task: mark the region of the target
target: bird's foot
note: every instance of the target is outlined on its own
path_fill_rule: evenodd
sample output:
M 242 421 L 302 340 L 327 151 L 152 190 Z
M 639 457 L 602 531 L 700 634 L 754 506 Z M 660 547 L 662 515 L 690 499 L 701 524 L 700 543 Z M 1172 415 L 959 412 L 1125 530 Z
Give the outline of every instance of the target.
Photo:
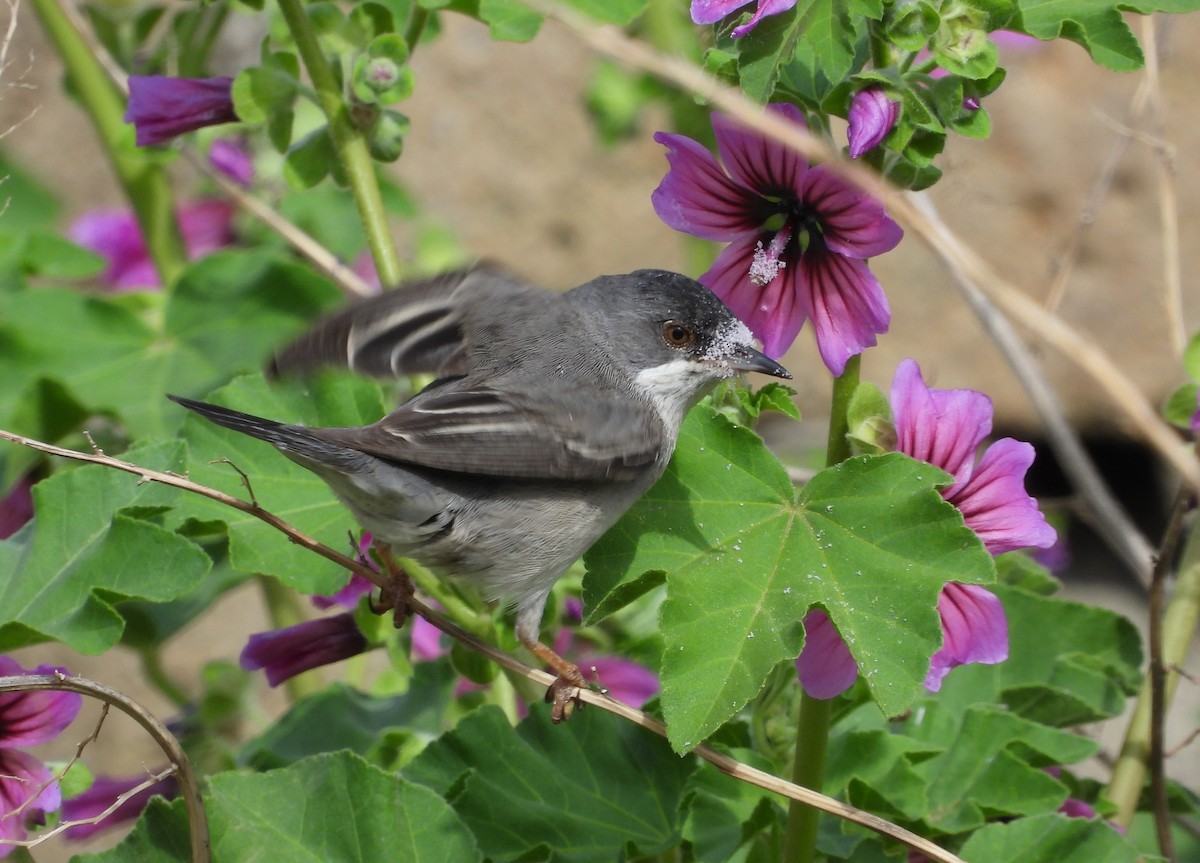
M 525 646 L 557 674 L 547 691 L 545 701 L 552 705 L 551 718 L 555 724 L 569 719 L 577 707 L 582 708 L 583 703 L 578 694 L 587 684 L 578 666 L 562 657 L 552 649 L 540 641 L 526 641 Z
M 396 561 L 389 546 L 384 543 L 376 541 L 373 548 L 386 576 L 387 585 L 382 588 L 378 600 L 373 601 L 371 606 L 373 613 L 382 614 L 392 611 L 394 625 L 397 629 L 401 628 L 412 613 L 410 601 L 415 596 L 415 588 L 409 575 Z

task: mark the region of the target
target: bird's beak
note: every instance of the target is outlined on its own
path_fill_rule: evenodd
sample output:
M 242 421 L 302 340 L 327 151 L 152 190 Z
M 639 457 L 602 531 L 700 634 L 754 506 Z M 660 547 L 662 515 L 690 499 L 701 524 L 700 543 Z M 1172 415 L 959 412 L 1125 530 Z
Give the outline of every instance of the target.
M 756 372 L 786 379 L 792 379 L 792 374 L 777 362 L 751 346 L 738 345 L 731 353 L 726 361 L 729 367 L 736 371 L 743 372 Z

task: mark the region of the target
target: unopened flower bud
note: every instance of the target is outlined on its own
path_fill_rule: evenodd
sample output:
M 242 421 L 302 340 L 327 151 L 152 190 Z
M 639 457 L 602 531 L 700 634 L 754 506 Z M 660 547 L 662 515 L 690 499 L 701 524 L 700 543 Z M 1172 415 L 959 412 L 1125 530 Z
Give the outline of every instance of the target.
M 854 95 L 848 114 L 849 127 L 848 132 L 849 153 L 852 158 L 857 158 L 880 144 L 896 124 L 900 111 L 900 102 L 888 99 L 884 89 L 878 87 L 867 87 Z

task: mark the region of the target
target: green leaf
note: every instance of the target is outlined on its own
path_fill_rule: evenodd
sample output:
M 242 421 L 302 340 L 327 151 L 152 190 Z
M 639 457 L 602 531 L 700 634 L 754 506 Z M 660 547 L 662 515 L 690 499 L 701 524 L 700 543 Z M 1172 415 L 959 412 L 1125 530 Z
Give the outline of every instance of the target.
M 624 27 L 630 24 L 646 10 L 649 0 L 564 0 L 565 5 L 574 7 L 589 16 L 602 22 Z
M 799 8 L 794 7 L 786 12 L 765 18 L 752 31 L 741 38 L 738 43 L 738 65 L 740 84 L 747 96 L 757 102 L 765 104 L 769 102 L 784 69 L 792 59 L 804 30 L 804 23 Z
M 480 18 L 488 24 L 490 34 L 493 39 L 520 42 L 531 41 L 539 32 L 543 19 L 540 14 L 513 0 L 480 0 Z
M 170 505 L 181 492 L 153 483 L 139 484 L 137 476 L 100 466 L 87 466 L 54 475 L 34 486 L 35 520 L 0 546 L 0 650 L 55 638 L 82 653 L 97 654 L 116 644 L 125 625 L 112 603 L 118 598 L 136 597 L 158 601 L 167 601 L 190 591 L 209 570 L 211 560 L 198 546 L 160 526 L 122 513 L 135 507 L 157 510 Z M 177 441 L 140 447 L 127 453 L 128 460 L 157 470 L 184 471 L 183 448 Z
M 1076 42 L 1087 50 L 1095 62 L 1115 71 L 1130 71 L 1140 68 L 1144 62 L 1144 55 L 1122 14 L 1125 10 L 1147 14 L 1157 11 L 1183 13 L 1200 8 L 1196 0 L 1133 0 L 1129 2 L 1112 2 L 1102 0 L 1017 0 L 1016 28 L 1040 39 L 1048 40 L 1060 37 Z
M 187 415 L 182 434 L 191 452 L 191 479 L 245 499 L 248 494 L 234 466 L 245 474 L 259 503 L 294 527 L 336 549 L 347 550 L 347 533 L 357 527 L 350 512 L 336 500 L 324 482 L 314 473 L 292 462 L 268 443 L 216 425 L 173 404 L 173 409 Z M 324 375 L 307 382 L 284 381 L 269 387 L 261 376 L 245 376 L 210 394 L 205 400 L 271 419 L 314 426 L 360 426 L 378 420 L 385 412 L 379 387 L 375 383 L 344 373 Z M 292 543 L 281 533 L 255 517 L 199 496 L 182 497 L 170 517 L 176 525 L 189 518 L 202 522 L 223 521 L 228 527 L 231 563 L 241 572 L 270 574 L 303 593 L 331 593 L 344 584 L 348 575 L 343 569 Z
M 851 788 L 851 800 L 860 808 L 865 802 L 864 787 L 873 789 L 877 793 L 870 810 L 885 816 L 916 820 L 929 811 L 928 780 L 915 768 L 914 763 L 939 752 L 940 748 L 916 739 L 881 729 L 870 729 L 835 735 L 830 743 L 824 790 L 829 795 Z
M 1184 352 L 1183 362 L 1184 368 L 1188 375 L 1193 381 L 1200 382 L 1200 331 L 1189 340 Z
M 691 748 L 745 705 L 775 666 L 798 655 L 803 644 L 802 617 L 813 606 L 823 607 L 847 642 L 880 709 L 890 716 L 904 711 L 919 694 L 930 660 L 943 639 L 935 604 L 944 582 L 981 583 L 993 579 L 994 563 L 957 512 L 935 489 L 949 480 L 941 471 L 898 454 L 855 458 L 820 473 L 795 496 L 785 471 L 755 435 L 700 407 L 685 422 L 675 457 L 660 482 L 586 554 L 585 599 L 593 620 L 643 586 L 666 574 L 669 592 L 659 620 L 664 643 L 662 702 L 673 745 L 679 750 Z
M 257 775 L 222 773 L 212 777 L 206 803 L 211 823 L 213 855 L 216 860 L 254 860 L 260 863 L 326 863 L 333 860 L 349 863 L 410 863 L 468 863 L 482 859 L 474 840 L 458 815 L 433 791 L 377 769 L 349 752 L 315 756 L 288 767 Z
M 192 859 L 187 812 L 183 799 L 168 802 L 159 797 L 150 800 L 130 834 L 117 846 L 103 853 L 78 855 L 71 858 L 76 863 L 187 863 Z
M 1200 385 L 1190 382 L 1182 385 L 1170 394 L 1165 403 L 1163 409 L 1164 418 L 1172 424 L 1181 428 L 1190 430 L 1193 418 L 1200 409 L 1198 401 L 1200 397 Z
M 1067 797 L 1067 788 L 1043 769 L 1047 766 L 1075 763 L 1093 755 L 1100 746 L 1092 740 L 1029 721 L 990 705 L 971 706 L 949 735 L 937 704 L 930 704 L 904 725 L 907 733 L 925 742 L 947 746 L 940 756 L 922 762 L 917 769 L 928 781 L 928 804 L 924 820 L 942 832 L 957 833 L 981 827 L 988 817 L 1030 815 L 1057 809 Z
M 312 755 L 346 749 L 366 757 L 387 729 L 402 728 L 420 731 L 430 738 L 441 731 L 444 711 L 451 698 L 457 678 L 446 663 L 421 663 L 415 667 L 413 684 L 404 695 L 384 698 L 367 695 L 342 684 L 336 684 L 298 702 L 262 735 L 246 744 L 238 756 L 238 762 L 262 771 L 284 766 Z
M 38 416 L 39 408 L 27 400 L 39 380 L 57 381 L 57 398 L 67 395 L 89 412 L 118 416 L 131 437 L 171 437 L 183 417 L 164 397 L 165 391 L 192 396 L 227 380 L 232 373 L 257 369 L 275 348 L 340 296 L 334 287 L 303 266 L 268 253 L 231 251 L 211 255 L 189 266 L 167 298 L 160 294 L 93 296 L 55 288 L 21 291 L 7 298 L 0 334 L 0 425 L 25 432 L 13 415 Z
M 1046 814 L 1002 824 L 991 824 L 976 832 L 961 849 L 960 856 L 972 863 L 1025 863 L 1029 861 L 1053 861 L 1057 863 L 1133 863 L 1150 860 L 1105 822 L 1091 819 L 1070 818 L 1057 814 Z
M 305 189 L 310 188 L 320 182 L 329 174 L 332 161 L 337 158 L 328 127 L 323 125 L 290 146 L 287 151 L 283 172 L 285 179 L 293 189 Z
M 681 831 L 679 807 L 685 783 L 695 763 L 675 756 L 663 740 L 645 730 L 596 710 L 577 711 L 569 723 L 553 726 L 541 704 L 514 730 L 499 710 L 488 706 L 469 715 L 452 731 L 433 743 L 405 769 L 405 776 L 452 797 L 454 808 L 473 830 L 487 858 L 499 861 L 525 859 L 522 855 L 539 846 L 547 849 L 541 859 L 574 863 L 605 863 L 625 857 L 622 853 L 631 843 L 641 855 L 652 855 L 678 845 Z

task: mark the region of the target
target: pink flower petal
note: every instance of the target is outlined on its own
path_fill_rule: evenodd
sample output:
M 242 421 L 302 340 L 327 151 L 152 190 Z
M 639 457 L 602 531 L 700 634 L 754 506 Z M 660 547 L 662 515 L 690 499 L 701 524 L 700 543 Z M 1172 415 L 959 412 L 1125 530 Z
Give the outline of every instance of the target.
M 126 777 L 98 777 L 86 791 L 62 802 L 62 819 L 67 822 L 88 820 L 100 815 L 116 802 L 117 798 L 144 783 L 149 777 L 144 774 Z M 170 776 L 148 786 L 125 800 L 107 817 L 94 823 L 77 823 L 65 829 L 65 836 L 72 840 L 81 840 L 136 819 L 153 796 L 160 796 L 170 799 L 177 795 L 178 787 L 175 778 Z
M 938 692 L 946 674 L 953 668 L 966 663 L 996 664 L 1008 659 L 1008 628 L 1003 606 L 995 595 L 983 587 L 950 582 L 945 585 L 938 599 L 938 607 L 943 630 L 943 646 L 934 654 L 924 685 L 931 692 Z
M 1047 548 L 1055 543 L 1057 534 L 1039 509 L 1036 499 L 1028 495 L 1024 486 L 1025 476 L 1035 457 L 1035 450 L 1030 444 L 1005 437 L 993 443 L 985 452 L 968 481 L 955 489 L 946 498 L 962 512 L 967 526 L 973 529 L 993 555 L 1028 547 Z
M 362 653 L 369 645 L 349 612 L 307 621 L 286 628 L 251 635 L 240 656 L 240 666 L 246 670 L 264 670 L 271 688 L 305 671 L 340 661 Z
M 797 673 L 802 686 L 811 697 L 822 700 L 833 698 L 848 689 L 855 682 L 858 672 L 857 665 L 846 644 L 824 610 L 814 608 L 807 613 L 803 622 L 806 636 L 804 646 L 796 662 Z
M 147 146 L 162 143 L 180 134 L 207 126 L 239 121 L 231 100 L 233 78 L 179 78 L 163 76 L 146 76 L 130 75 L 128 81 L 130 92 L 128 106 L 124 119 L 135 126 L 137 146 Z
M 33 746 L 53 740 L 74 720 L 82 705 L 82 697 L 76 693 L 47 690 L 26 690 L 0 693 L 0 747 Z M 69 674 L 65 669 L 44 665 L 27 670 L 9 656 L 0 656 L 0 676 L 49 675 L 58 672 Z
M 716 23 L 754 0 L 692 0 L 690 12 L 693 22 L 699 25 L 706 25 Z
M 585 671 L 585 676 L 596 680 L 613 698 L 639 708 L 659 693 L 660 687 L 657 675 L 648 668 L 630 660 L 611 656 L 601 656 L 592 658 L 584 658 L 579 663 L 580 668 Z
M 849 358 L 876 344 L 876 335 L 887 331 L 890 320 L 890 309 L 881 287 L 864 262 L 829 252 L 822 253 L 811 247 L 799 260 L 800 295 L 802 304 L 808 304 L 803 313 L 812 320 L 818 348 L 827 368 L 837 375 L 841 375 Z
M 984 394 L 970 390 L 940 390 L 926 387 L 919 367 L 912 359 L 906 359 L 899 364 L 892 387 L 891 400 L 897 438 L 897 451 L 940 468 L 955 476 L 955 484 L 943 493 L 949 497 L 970 478 L 974 468 L 974 455 L 980 444 L 991 431 L 992 403 Z
M 853 258 L 863 259 L 882 254 L 896 247 L 903 236 L 903 230 L 886 213 L 881 203 L 823 167 L 819 166 L 810 170 L 805 178 L 800 197 L 820 218 L 825 246 L 831 251 Z
M 881 87 L 873 86 L 858 91 L 853 98 L 848 114 L 848 145 L 850 158 L 857 158 L 880 144 L 896 124 L 900 110 L 900 102 L 888 99 L 885 91 Z
M 731 33 L 732 38 L 740 38 L 745 35 L 758 25 L 763 17 L 781 13 L 795 6 L 797 0 L 759 0 L 759 4 L 755 13 L 746 23 L 735 28 Z
M 668 148 L 669 171 L 650 197 L 656 213 L 669 227 L 704 239 L 727 241 L 757 230 L 764 217 L 756 195 L 727 176 L 711 153 L 698 143 L 684 136 L 660 132 L 655 134 L 654 140 Z
M 713 113 L 711 120 L 722 162 L 736 181 L 760 196 L 804 198 L 802 184 L 809 167 L 803 156 L 756 131 L 750 130 L 729 116 L 719 113 Z M 806 125 L 802 114 L 797 107 L 787 104 L 770 104 L 764 109 L 802 126 Z M 753 225 L 756 230 L 761 224 L 761 219 Z
M 35 757 L 21 750 L 0 748 L 0 839 L 23 840 L 27 835 L 26 824 L 41 822 L 43 813 L 57 810 L 61 802 L 61 791 L 50 770 Z M 0 843 L 0 858 L 15 850 L 15 846 Z
M 0 501 L 0 539 L 5 539 L 11 536 L 32 518 L 34 514 L 34 507 L 31 491 L 34 483 L 30 474 L 23 474 L 9 490 Z
M 764 353 L 773 358 L 781 357 L 795 339 L 805 320 L 800 291 L 795 286 L 798 275 L 794 260 L 766 285 L 755 284 L 750 278 L 749 272 L 757 243 L 770 240 L 769 236 L 755 234 L 733 242 L 722 251 L 710 269 L 698 279 L 723 301 L 738 318 L 745 322 L 763 346 Z

